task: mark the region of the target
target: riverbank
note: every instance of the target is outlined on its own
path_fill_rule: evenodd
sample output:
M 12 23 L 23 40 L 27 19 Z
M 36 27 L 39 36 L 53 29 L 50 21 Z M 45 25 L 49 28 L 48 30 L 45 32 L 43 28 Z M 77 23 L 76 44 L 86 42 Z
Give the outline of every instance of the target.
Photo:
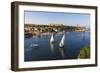
M 80 50 L 80 52 L 78 58 L 82 59 L 86 59 L 90 58 L 90 46 L 88 46 L 90 45 L 86 46 Z

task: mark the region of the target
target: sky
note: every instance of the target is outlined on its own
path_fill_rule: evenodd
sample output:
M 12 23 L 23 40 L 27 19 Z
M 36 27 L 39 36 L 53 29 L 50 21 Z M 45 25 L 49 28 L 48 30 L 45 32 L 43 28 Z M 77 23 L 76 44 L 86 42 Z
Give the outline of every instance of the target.
M 89 27 L 90 25 L 90 14 L 82 13 L 71 13 L 57 12 L 47 12 L 33 11 L 24 11 L 24 18 L 25 24 L 48 24 L 52 23 L 57 24 L 62 24 L 70 26 L 77 26 L 77 24 L 80 26 L 84 26 Z

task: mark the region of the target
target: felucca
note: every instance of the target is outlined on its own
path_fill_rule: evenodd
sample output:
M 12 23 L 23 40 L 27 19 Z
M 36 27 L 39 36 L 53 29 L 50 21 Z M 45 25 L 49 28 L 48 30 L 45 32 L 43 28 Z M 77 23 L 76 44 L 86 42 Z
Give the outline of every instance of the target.
M 63 34 L 63 36 L 59 44 L 59 47 L 64 47 L 64 46 L 65 34 Z
M 54 43 L 54 39 L 53 34 L 51 36 L 50 43 Z

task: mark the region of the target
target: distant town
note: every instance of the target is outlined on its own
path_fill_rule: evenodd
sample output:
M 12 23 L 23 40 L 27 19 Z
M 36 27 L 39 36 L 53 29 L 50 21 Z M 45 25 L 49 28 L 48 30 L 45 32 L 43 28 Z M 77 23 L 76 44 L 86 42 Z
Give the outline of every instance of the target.
M 86 31 L 86 27 L 79 26 L 78 24 L 75 26 L 69 26 L 62 24 L 25 24 L 24 27 L 24 31 L 26 36 L 38 35 L 42 34 L 43 35 L 48 35 L 52 33 L 63 32 L 61 31 L 70 32 L 74 32 L 72 31 L 79 32 L 85 32 Z

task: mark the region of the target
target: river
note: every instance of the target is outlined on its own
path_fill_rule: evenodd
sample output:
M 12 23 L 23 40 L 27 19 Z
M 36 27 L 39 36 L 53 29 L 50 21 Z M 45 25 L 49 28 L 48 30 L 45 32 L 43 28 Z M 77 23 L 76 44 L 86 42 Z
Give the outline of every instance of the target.
M 60 48 L 59 45 L 60 40 L 61 42 L 62 35 L 58 33 L 54 35 L 54 37 L 55 43 L 51 44 L 50 43 L 50 37 L 52 36 L 48 35 L 40 36 L 35 36 L 28 38 L 24 38 L 24 61 L 37 61 L 52 60 L 56 60 L 71 59 L 77 59 L 80 51 L 84 46 L 89 45 L 90 45 L 90 32 L 86 32 L 88 31 L 84 32 L 66 32 L 65 35 L 65 41 L 64 41 L 65 43 L 63 48 Z M 35 44 L 35 46 L 34 47 L 31 45 Z

